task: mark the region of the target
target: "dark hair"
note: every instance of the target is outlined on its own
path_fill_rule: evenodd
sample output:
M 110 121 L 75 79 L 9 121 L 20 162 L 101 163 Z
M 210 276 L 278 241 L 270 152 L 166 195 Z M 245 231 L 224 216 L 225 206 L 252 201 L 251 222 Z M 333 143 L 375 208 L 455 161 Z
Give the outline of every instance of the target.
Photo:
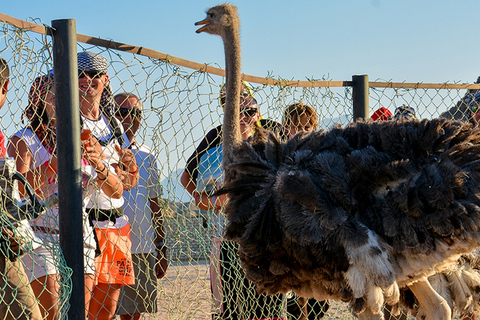
M 123 93 L 119 93 L 114 96 L 114 99 L 117 106 L 118 108 L 118 105 L 117 100 L 121 100 L 121 102 L 123 102 L 128 99 L 130 98 L 134 98 L 138 100 L 140 103 L 140 100 L 138 96 L 133 93 L 129 92 L 121 92 Z
M 2 85 L 9 79 L 10 73 L 8 65 L 5 59 L 1 58 L 0 59 L 0 85 Z
M 318 126 L 318 116 L 313 108 L 300 102 L 301 103 L 296 103 L 289 105 L 286 109 L 284 113 L 283 124 L 286 127 L 290 127 L 295 123 L 300 121 L 300 118 L 304 115 L 308 117 L 310 123 L 316 130 Z
M 27 126 L 35 133 L 40 140 L 43 146 L 52 154 L 56 154 L 56 137 L 55 128 L 51 126 L 49 118 L 45 109 L 45 99 L 48 93 L 54 87 L 53 78 L 50 74 L 37 77 L 32 84 L 28 97 L 28 104 L 23 114 L 28 119 L 29 123 Z

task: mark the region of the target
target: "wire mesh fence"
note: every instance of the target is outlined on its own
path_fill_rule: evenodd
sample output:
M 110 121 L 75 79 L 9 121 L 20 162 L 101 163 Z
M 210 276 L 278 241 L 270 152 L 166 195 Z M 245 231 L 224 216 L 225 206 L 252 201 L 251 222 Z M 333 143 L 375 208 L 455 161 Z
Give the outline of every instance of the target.
M 165 234 L 164 244 L 159 247 L 168 262 L 168 270 L 163 278 L 157 279 L 155 271 L 147 273 L 145 269 L 137 269 L 136 273 L 144 273 L 145 281 L 153 283 L 156 290 L 147 289 L 143 301 L 130 301 L 135 306 L 157 301 L 156 307 L 144 307 L 150 312 L 143 315 L 143 319 L 211 319 L 218 311 L 218 302 L 212 293 L 213 274 L 209 269 L 217 265 L 215 251 L 218 234 L 218 217 L 213 210 L 200 210 L 195 204 L 192 197 L 180 182 L 189 158 L 207 133 L 221 124 L 223 111 L 219 100 L 224 78 L 221 74 L 192 69 L 190 63 L 176 64 L 174 57 L 159 59 L 159 53 L 149 54 L 149 49 L 136 53 L 101 45 L 91 40 L 78 43 L 78 52 L 89 51 L 99 53 L 107 59 L 109 79 L 114 95 L 124 92 L 134 93 L 142 104 L 142 121 L 135 140 L 149 160 L 138 164 L 140 171 L 143 187 L 127 198 L 125 209 L 133 212 L 130 220 L 133 242 L 132 253 L 151 253 L 156 257 L 159 243 L 156 239 L 156 218 L 150 214 L 150 199 L 158 198 Z M 0 126 L 7 140 L 26 127 L 28 120 L 25 114 L 30 89 L 36 77 L 48 74 L 53 67 L 51 38 L 43 33 L 40 21 L 34 21 L 38 28 L 10 21 L 0 23 L 0 57 L 6 60 L 10 68 L 10 81 L 6 104 L 0 111 Z M 345 126 L 353 120 L 352 88 L 347 80 L 343 86 L 329 81 L 292 83 L 264 79 L 258 82 L 250 81 L 252 93 L 258 103 L 261 117 L 281 123 L 287 105 L 301 102 L 314 108 L 318 115 L 320 128 L 327 129 L 339 124 Z M 413 107 L 417 118 L 434 118 L 453 107 L 468 93 L 468 89 L 479 89 L 474 85 L 439 84 L 429 86 L 420 84 L 416 86 L 387 84 L 389 82 L 375 82 L 371 84 L 369 115 L 382 106 L 392 112 L 402 105 Z M 43 316 L 65 318 L 68 307 L 70 271 L 63 261 L 62 253 L 58 246 L 58 233 L 48 232 L 48 241 L 41 241 L 45 255 L 52 257 L 48 264 L 40 265 L 35 258 L 22 258 L 24 268 L 30 276 L 29 281 L 37 280 L 29 289 L 34 296 L 43 296 L 39 303 L 46 307 Z M 245 283 L 232 281 L 237 287 L 231 288 L 238 293 L 230 304 L 231 308 L 238 308 L 244 319 L 251 310 L 273 304 L 262 302 L 258 296 L 246 297 L 253 289 L 242 289 Z M 330 302 L 324 319 L 351 319 L 355 318 L 343 303 Z M 293 318 L 287 311 L 287 298 L 278 296 L 278 309 L 273 312 L 277 317 Z M 46 283 L 42 275 L 48 274 L 45 268 L 51 264 L 58 272 L 53 285 Z M 236 264 L 232 277 L 241 279 L 241 270 Z M 45 199 L 49 194 L 41 191 L 38 196 Z M 4 305 L 9 303 L 4 297 L 0 297 L 0 303 Z M 43 270 L 37 278 L 33 270 Z M 323 304 L 316 317 L 326 308 Z M 263 313 L 262 318 L 273 317 Z M 32 256 L 43 254 L 35 251 Z M 161 263 L 155 257 L 153 263 Z M 146 261 L 147 268 L 153 266 Z M 47 299 L 54 296 L 54 301 Z M 253 301 L 254 306 L 247 304 Z

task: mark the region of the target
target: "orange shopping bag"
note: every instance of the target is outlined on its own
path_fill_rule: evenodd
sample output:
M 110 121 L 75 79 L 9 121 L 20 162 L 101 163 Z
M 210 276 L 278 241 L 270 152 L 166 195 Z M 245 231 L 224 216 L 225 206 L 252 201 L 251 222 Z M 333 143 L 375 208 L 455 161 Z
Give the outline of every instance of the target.
M 135 283 L 134 271 L 132 262 L 130 232 L 130 225 L 127 223 L 126 225 L 120 228 L 94 228 L 97 234 L 101 255 L 97 257 L 95 262 L 96 268 L 96 272 L 98 283 L 112 284 L 131 285 Z

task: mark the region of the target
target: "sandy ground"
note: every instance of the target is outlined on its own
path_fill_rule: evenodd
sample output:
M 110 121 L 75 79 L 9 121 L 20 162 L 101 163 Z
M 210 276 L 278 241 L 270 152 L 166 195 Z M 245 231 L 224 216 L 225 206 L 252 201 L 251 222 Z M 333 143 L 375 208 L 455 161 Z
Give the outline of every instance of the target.
M 211 312 L 212 306 L 210 286 L 210 279 L 208 269 L 207 261 L 205 261 L 187 263 L 170 265 L 164 278 L 159 281 L 159 296 L 158 302 L 159 310 L 156 319 L 169 320 L 206 319 L 211 319 Z
M 210 311 L 212 305 L 207 261 L 196 262 L 170 265 L 166 276 L 158 282 L 160 288 L 158 300 L 159 312 L 153 317 L 144 316 L 143 319 L 181 320 L 200 319 L 202 320 L 211 319 L 211 315 Z M 332 304 L 327 316 L 323 318 L 328 320 L 333 319 L 355 319 L 344 304 Z
M 157 314 L 153 315 L 143 315 L 141 319 L 182 320 L 190 320 L 194 319 L 205 320 L 211 320 L 211 311 L 212 307 L 211 294 L 209 284 L 210 281 L 207 262 L 203 261 L 195 262 L 171 264 L 168 269 L 165 277 L 159 281 L 158 310 Z M 357 319 L 348 310 L 346 304 L 332 302 L 329 310 L 326 316 L 321 319 L 330 320 L 334 319 L 349 320 Z M 409 320 L 414 319 L 410 315 Z M 459 319 L 457 316 L 453 319 Z M 117 316 L 116 320 L 120 319 Z M 396 317 L 391 317 L 392 320 Z

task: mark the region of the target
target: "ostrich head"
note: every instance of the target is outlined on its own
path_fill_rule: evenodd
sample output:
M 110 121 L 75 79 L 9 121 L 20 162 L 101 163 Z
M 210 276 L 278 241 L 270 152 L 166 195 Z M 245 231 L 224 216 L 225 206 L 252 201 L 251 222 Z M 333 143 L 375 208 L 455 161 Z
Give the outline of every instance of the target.
M 224 42 L 226 79 L 226 91 L 225 108 L 223 130 L 223 165 L 225 169 L 234 151 L 242 142 L 242 137 L 240 129 L 240 114 L 239 110 L 240 106 L 241 68 L 239 25 L 240 25 L 236 7 L 228 4 L 223 4 L 210 8 L 207 12 L 207 18 L 194 24 L 203 26 L 196 31 L 198 33 L 204 32 L 220 36 Z
M 195 32 L 198 33 L 205 32 L 207 33 L 223 37 L 225 30 L 232 27 L 239 25 L 239 20 L 237 14 L 237 7 L 227 4 L 222 4 L 208 9 L 206 13 L 207 17 L 203 20 L 195 23 L 196 27 L 197 25 L 204 25 Z

